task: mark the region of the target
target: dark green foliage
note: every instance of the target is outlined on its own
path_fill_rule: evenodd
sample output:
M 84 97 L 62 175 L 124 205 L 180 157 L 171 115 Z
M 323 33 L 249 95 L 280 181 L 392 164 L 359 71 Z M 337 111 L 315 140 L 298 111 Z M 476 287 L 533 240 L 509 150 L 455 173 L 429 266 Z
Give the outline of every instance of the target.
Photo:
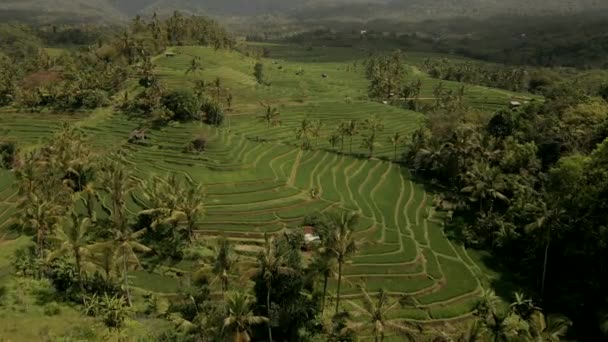
M 503 110 L 495 114 L 489 122 L 487 128 L 489 133 L 495 137 L 504 138 L 512 134 L 514 127 L 513 113 L 507 110 Z
M 262 84 L 262 85 L 267 83 L 265 78 L 264 69 L 264 64 L 260 62 L 257 62 L 254 67 L 254 72 L 253 74 L 258 84 Z
M 36 254 L 34 246 L 22 248 L 16 250 L 12 259 L 11 262 L 13 269 L 16 275 L 26 277 L 33 276 L 36 269 Z
M 186 121 L 198 119 L 200 114 L 201 106 L 199 98 L 191 90 L 176 90 L 162 96 L 162 103 L 167 109 L 173 113 L 172 119 L 179 121 Z
M 15 142 L 6 142 L 0 141 L 0 168 L 11 169 L 16 161 L 17 155 L 17 148 Z
M 8 294 L 8 290 L 6 286 L 4 285 L 0 285 L 0 306 L 2 306 L 5 298 L 6 298 L 7 294 Z
M 210 99 L 206 99 L 204 103 L 202 104 L 201 109 L 205 116 L 205 123 L 216 126 L 221 126 L 225 119 L 224 111 L 220 104 Z
M 604 84 L 600 87 L 599 94 L 604 100 L 608 101 L 608 84 Z
M 116 295 L 117 296 L 111 296 L 107 294 L 100 296 L 95 295 L 84 297 L 84 310 L 86 314 L 99 318 L 110 330 L 120 330 L 123 326 L 127 317 L 130 315 L 130 310 L 127 306 L 127 302 L 124 297 Z
M 0 26 L 0 51 L 1 51 L 10 57 L 16 60 L 20 60 L 37 54 L 41 45 L 40 39 L 35 34 L 32 29 L 24 25 L 2 23 Z
M 314 331 L 314 318 L 320 307 L 320 298 L 316 296 L 306 296 L 302 293 L 312 293 L 313 285 L 310 277 L 304 277 L 305 271 L 302 267 L 302 257 L 300 250 L 303 243 L 303 236 L 300 232 L 291 234 L 286 234 L 280 239 L 270 242 L 276 244 L 275 252 L 282 265 L 288 268 L 292 272 L 277 273 L 272 275 L 270 299 L 271 306 L 270 311 L 270 323 L 274 340 L 300 341 L 299 331 L 303 329 Z M 267 315 L 268 310 L 266 306 L 268 290 L 267 281 L 260 272 L 254 279 L 255 283 L 254 290 L 257 300 L 257 312 L 261 315 Z M 266 336 L 264 326 L 258 326 L 260 336 Z
M 589 97 L 586 90 L 572 83 L 550 85 L 544 90 L 547 95 L 546 101 L 526 104 L 519 108 L 497 112 L 485 125 L 462 116 L 459 123 L 451 120 L 450 110 L 439 111 L 428 118 L 427 127 L 416 132 L 405 156 L 406 163 L 420 176 L 429 178 L 443 186 L 443 199 L 451 203 L 450 210 L 454 214 L 445 231 L 469 245 L 491 249 L 508 272 L 515 272 L 522 283 L 534 289 L 546 308 L 564 313 L 590 329 L 583 336 L 595 336 L 598 327 L 589 328 L 588 324 L 596 312 L 603 310 L 605 305 L 597 303 L 595 299 L 602 296 L 600 288 L 607 286 L 605 269 L 601 261 L 607 258 L 605 245 L 608 240 L 601 217 L 608 208 L 602 198 L 607 194 L 606 159 L 606 124 L 608 107 L 602 99 Z M 593 308 L 581 313 L 579 306 L 582 301 Z
M 431 77 L 440 79 L 486 86 L 505 89 L 515 91 L 523 91 L 528 90 L 529 84 L 529 78 L 527 70 L 523 67 L 514 67 L 499 65 L 494 65 L 471 62 L 455 62 L 444 58 L 442 59 L 427 59 L 422 65 L 424 71 L 428 73 Z M 535 84 L 535 87 L 540 87 L 545 84 Z
M 191 141 L 187 147 L 187 150 L 192 152 L 199 153 L 204 152 L 207 147 L 208 142 L 206 138 L 202 136 L 200 136 L 195 138 Z
M 51 282 L 56 291 L 67 300 L 70 300 L 78 302 L 82 294 L 79 285 L 79 278 L 76 272 L 74 265 L 66 259 L 62 258 L 57 260 L 50 264 L 46 272 L 46 276 Z
M 188 240 L 180 234 L 175 234 L 175 227 L 171 224 L 167 223 L 158 225 L 153 229 L 148 229 L 142 237 L 142 243 L 154 250 L 155 254 L 154 258 L 151 260 L 157 263 L 161 263 L 164 261 L 169 260 L 177 262 L 183 259 L 183 251 L 185 248 Z M 159 218 L 162 214 L 154 213 L 152 214 L 142 214 L 138 215 L 137 222 L 134 229 L 137 230 L 144 229 L 151 226 L 153 222 Z
M 82 107 L 88 109 L 93 109 L 107 105 L 108 101 L 108 96 L 106 91 L 93 89 L 83 92 L 81 100 Z
M 59 305 L 55 302 L 50 302 L 43 307 L 43 313 L 47 316 L 55 316 L 60 314 L 61 313 L 61 309 Z
M 405 78 L 407 71 L 405 67 L 405 60 L 402 51 L 396 51 L 390 55 L 381 55 L 370 58 L 366 63 L 366 76 L 370 81 L 369 92 L 369 96 L 373 98 L 384 99 L 389 99 L 401 93 L 404 86 Z

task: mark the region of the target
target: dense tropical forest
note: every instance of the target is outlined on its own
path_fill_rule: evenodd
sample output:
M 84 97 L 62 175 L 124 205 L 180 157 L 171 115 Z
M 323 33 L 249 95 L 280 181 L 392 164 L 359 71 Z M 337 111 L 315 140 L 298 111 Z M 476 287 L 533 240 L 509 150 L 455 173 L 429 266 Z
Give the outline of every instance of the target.
M 163 2 L 140 1 L 126 4 L 81 2 L 66 5 L 65 10 L 92 19 L 85 24 L 67 20 L 0 23 L 0 341 L 598 341 L 608 338 L 606 195 L 608 191 L 608 81 L 602 16 L 587 13 L 567 16 L 587 33 L 577 34 L 574 26 L 558 25 L 560 14 L 575 10 L 557 5 L 551 15 L 533 24 L 527 19 L 473 21 L 457 17 L 458 7 L 438 6 L 448 19 L 406 24 L 397 29 L 393 21 L 357 23 L 338 21 L 330 29 L 323 20 L 306 25 L 307 12 L 322 11 L 330 18 L 341 2 L 322 7 L 306 1 L 291 18 L 256 26 L 256 20 L 217 19 L 196 15 L 200 8 L 192 4 L 191 12 L 168 11 Z M 377 18 L 387 9 L 413 9 L 385 3 L 353 5 L 350 10 L 378 8 Z M 137 14 L 126 22 L 99 23 L 91 18 Z M 479 6 L 482 16 L 519 12 Z M 32 8 L 7 1 L 8 14 Z M 521 22 L 516 38 L 499 38 Z M 248 11 L 235 5 L 220 11 Z M 267 8 L 284 9 L 268 1 Z

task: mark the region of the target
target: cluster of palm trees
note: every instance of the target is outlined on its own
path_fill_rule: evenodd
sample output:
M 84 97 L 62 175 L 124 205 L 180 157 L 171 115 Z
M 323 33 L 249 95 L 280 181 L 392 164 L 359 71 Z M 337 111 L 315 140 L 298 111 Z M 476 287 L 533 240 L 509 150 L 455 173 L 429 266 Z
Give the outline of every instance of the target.
M 466 341 L 484 340 L 501 342 L 505 341 L 559 341 L 565 337 L 571 323 L 567 318 L 557 315 L 545 315 L 542 310 L 534 305 L 533 301 L 527 298 L 521 293 L 515 292 L 514 297 L 515 301 L 505 308 L 492 289 L 484 289 L 476 311 L 477 320 L 473 321 L 467 330 L 460 336 Z
M 385 99 L 390 99 L 401 93 L 404 85 L 407 72 L 404 59 L 404 54 L 400 51 L 396 51 L 390 55 L 379 55 L 370 57 L 366 62 L 366 77 L 370 80 L 369 93 L 370 98 Z
M 515 91 L 527 91 L 529 77 L 528 72 L 524 67 L 504 66 L 493 64 L 487 64 L 467 62 L 459 62 L 451 61 L 445 58 L 439 59 L 426 59 L 421 65 L 422 69 L 434 78 L 465 83 L 481 85 Z
M 331 147 L 335 148 L 340 144 L 340 150 L 343 154 L 344 152 L 346 138 L 349 142 L 349 153 L 353 152 L 353 141 L 356 136 L 360 135 L 364 136 L 360 147 L 367 149 L 369 158 L 373 158 L 375 149 L 380 146 L 379 139 L 379 134 L 384 131 L 384 124 L 382 119 L 379 115 L 374 115 L 369 118 L 362 121 L 355 119 L 346 120 L 339 123 L 335 128 L 334 132 L 330 133 L 328 137 L 328 141 Z M 309 149 L 319 144 L 318 140 L 322 135 L 322 131 L 325 126 L 322 120 L 306 117 L 300 121 L 299 125 L 295 130 L 295 138 L 300 142 L 299 144 L 302 149 Z M 258 121 L 265 123 L 268 129 L 281 124 L 281 114 L 277 107 L 271 105 L 266 103 L 261 103 L 265 111 L 257 117 Z M 398 155 L 397 150 L 405 144 L 406 140 L 403 134 L 396 132 L 386 140 L 392 145 L 394 150 L 393 160 L 397 160 Z
M 150 252 L 151 248 L 142 244 L 141 239 L 146 232 L 164 226 L 170 227 L 175 240 L 193 241 L 195 229 L 204 212 L 204 188 L 199 184 L 193 184 L 174 175 L 163 177 L 153 177 L 140 186 L 124 165 L 117 161 L 117 156 L 95 163 L 99 158 L 88 149 L 82 133 L 73 127 L 65 126 L 50 144 L 25 155 L 16 169 L 20 196 L 18 216 L 21 228 L 35 235 L 36 256 L 39 260 L 50 262 L 67 255 L 73 260 L 80 288 L 84 290 L 87 273 L 100 272 L 109 284 L 121 277 L 127 301 L 131 305 L 131 296 L 129 292 L 129 271 L 141 267 L 139 255 Z M 134 217 L 128 209 L 126 202 L 129 196 L 135 196 L 136 191 L 141 194 L 140 204 L 145 208 Z M 144 226 L 133 224 L 133 218 L 146 222 Z

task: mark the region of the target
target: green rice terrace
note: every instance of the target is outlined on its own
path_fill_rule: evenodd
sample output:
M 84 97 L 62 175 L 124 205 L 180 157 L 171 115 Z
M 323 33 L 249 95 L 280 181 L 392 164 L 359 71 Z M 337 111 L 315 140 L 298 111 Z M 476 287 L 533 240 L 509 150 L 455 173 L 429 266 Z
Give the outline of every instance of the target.
M 285 229 L 301 227 L 305 216 L 319 212 L 346 210 L 360 212 L 361 219 L 355 233 L 363 243 L 361 250 L 345 268 L 342 294 L 356 303 L 361 293 L 358 286 L 363 285 L 372 293 L 383 287 L 394 299 L 409 294 L 416 300 L 416 307 L 391 311 L 391 317 L 440 324 L 465 320 L 472 313 L 482 286 L 489 276 L 476 261 L 478 257 L 446 238 L 442 227 L 445 213 L 433 208 L 434 195 L 412 179 L 407 170 L 392 161 L 395 148 L 387 141 L 391 135 L 398 132 L 406 136 L 418 128 L 424 118 L 423 114 L 369 100 L 363 62 L 365 52 L 339 48 L 316 48 L 312 50 L 289 45 L 255 44 L 257 48 L 266 47 L 270 54 L 263 61 L 270 86 L 258 84 L 252 74 L 257 60 L 239 52 L 187 46 L 170 48 L 174 56 L 160 55 L 153 60 L 156 74 L 167 88 L 191 87 L 196 79 L 212 80 L 219 77 L 223 86 L 235 96 L 224 127 L 216 128 L 199 123 L 173 123 L 163 128 L 147 131 L 145 142 L 128 143 L 129 134 L 140 127 L 141 121 L 113 112 L 110 108 L 99 109 L 88 115 L 65 115 L 42 113 L 22 113 L 6 110 L 0 114 L 1 133 L 18 142 L 23 151 L 47 140 L 65 121 L 73 123 L 85 132 L 90 143 L 101 153 L 117 152 L 138 181 L 157 175 L 176 174 L 206 186 L 205 218 L 197 225 L 196 236 L 203 241 L 223 233 L 235 243 L 241 265 L 252 262 L 263 243 L 263 233 L 278 233 Z M 364 119 L 377 114 L 384 124 L 375 158 L 366 158 L 360 136 L 346 142 L 348 153 L 341 153 L 327 142 L 330 131 L 343 119 Z M 17 195 L 12 176 L 8 171 L 0 171 L 0 266 L 0 280 L 11 271 L 4 257 L 17 247 L 29 243 L 27 239 L 5 229 L 11 224 Z M 177 291 L 180 283 L 178 275 L 192 271 L 197 266 L 192 262 L 184 261 L 179 264 L 158 268 L 152 273 L 137 271 L 130 282 L 141 291 L 151 291 L 169 296 Z M 511 99 L 526 96 L 467 84 L 466 100 L 477 109 L 493 111 L 507 105 Z M 321 120 L 324 128 L 309 150 L 301 150 L 294 131 L 304 118 Z M 257 118 L 264 109 L 259 103 L 273 104 L 281 113 L 281 126 L 269 127 Z M 409 79 L 421 78 L 423 83 L 421 101 L 432 101 L 432 89 L 437 82 L 410 66 Z M 195 136 L 204 136 L 209 140 L 206 151 L 200 154 L 186 153 L 183 148 Z M 200 57 L 204 68 L 198 73 L 184 73 L 193 57 Z M 141 195 L 135 192 L 127 205 L 132 214 L 140 211 Z M 459 83 L 443 82 L 449 87 L 460 87 Z M 330 295 L 336 285 L 330 280 Z

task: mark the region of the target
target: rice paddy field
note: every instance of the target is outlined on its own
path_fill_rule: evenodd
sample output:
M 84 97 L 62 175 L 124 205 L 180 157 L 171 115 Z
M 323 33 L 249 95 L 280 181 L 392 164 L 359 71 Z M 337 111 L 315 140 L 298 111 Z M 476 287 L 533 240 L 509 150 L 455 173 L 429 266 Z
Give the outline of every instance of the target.
M 393 148 L 387 141 L 389 136 L 397 132 L 407 135 L 418 128 L 424 118 L 423 114 L 368 100 L 361 53 L 338 48 L 316 48 L 312 50 L 288 45 L 256 45 L 269 50 L 269 58 L 262 59 L 270 86 L 257 84 L 253 76 L 253 68 L 257 60 L 235 51 L 227 52 L 201 47 L 174 47 L 175 57 L 160 56 L 154 59 L 156 73 L 168 88 L 188 88 L 197 78 L 210 82 L 219 77 L 223 88 L 233 94 L 234 100 L 224 127 L 214 128 L 198 123 L 174 123 L 160 129 L 148 131 L 145 143 L 128 144 L 129 133 L 142 123 L 106 108 L 84 115 L 37 114 L 0 111 L 0 134 L 16 141 L 24 151 L 50 138 L 63 122 L 72 122 L 86 132 L 91 144 L 102 153 L 119 151 L 135 179 L 141 181 L 155 175 L 174 173 L 205 185 L 207 190 L 206 216 L 198 225 L 197 234 L 202 241 L 223 233 L 236 243 L 242 263 L 252 262 L 266 232 L 273 233 L 300 227 L 306 215 L 333 210 L 350 210 L 359 212 L 362 218 L 355 232 L 363 242 L 361 250 L 345 268 L 343 295 L 357 303 L 360 293 L 357 285 L 363 285 L 372 293 L 384 288 L 396 299 L 409 294 L 417 305 L 390 312 L 393 317 L 438 324 L 466 319 L 472 313 L 485 274 L 465 249 L 446 238 L 442 229 L 443 213 L 435 211 L 432 205 L 434 195 L 413 180 L 406 169 L 392 162 Z M 359 137 L 353 140 L 353 153 L 339 153 L 329 146 L 326 138 L 342 119 L 364 120 L 374 114 L 383 119 L 385 127 L 379 140 L 378 158 L 364 159 Z M 196 267 L 190 261 L 148 272 L 141 271 L 134 275 L 131 283 L 142 290 L 170 295 L 178 290 L 179 281 L 174 274 Z M 0 171 L 0 248 L 7 250 L 24 241 L 6 230 L 15 212 L 16 191 L 10 171 Z M 526 96 L 482 87 L 468 86 L 467 98 L 473 106 L 489 110 L 504 107 L 512 97 Z M 301 150 L 295 137 L 295 128 L 305 117 L 321 120 L 325 127 L 311 150 Z M 256 118 L 264 110 L 259 102 L 272 104 L 280 110 L 282 125 L 270 128 Z M 185 152 L 184 148 L 192 138 L 203 135 L 208 139 L 208 150 L 199 154 Z M 411 78 L 421 78 L 424 84 L 422 97 L 430 97 L 436 82 L 412 68 Z M 185 74 L 192 57 L 200 57 L 204 68 L 201 72 Z M 128 205 L 133 214 L 140 209 L 138 193 L 134 193 Z M 8 262 L 0 264 L 0 278 L 9 271 Z

